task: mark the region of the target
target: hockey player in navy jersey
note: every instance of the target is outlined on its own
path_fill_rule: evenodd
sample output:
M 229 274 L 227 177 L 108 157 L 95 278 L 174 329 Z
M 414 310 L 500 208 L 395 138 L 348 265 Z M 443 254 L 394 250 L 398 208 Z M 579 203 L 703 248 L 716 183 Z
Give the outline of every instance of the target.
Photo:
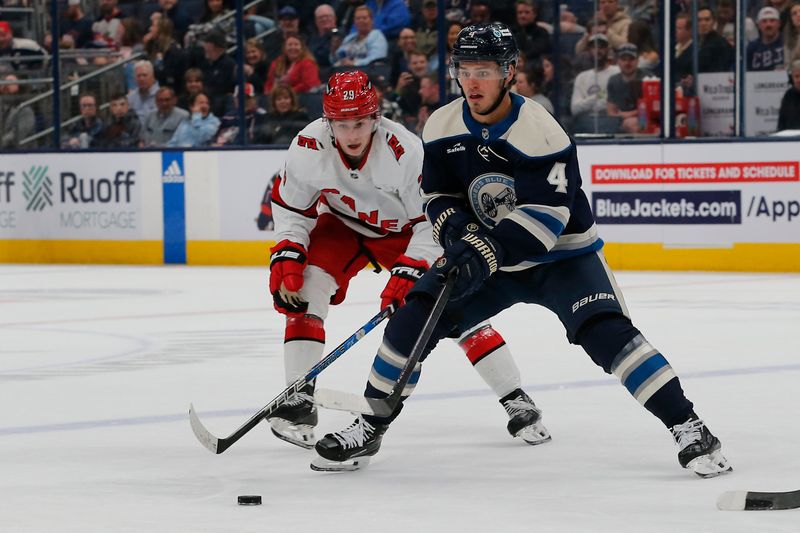
M 309 124 L 292 140 L 284 170 L 273 186 L 271 203 L 277 243 L 272 249 L 269 284 L 275 308 L 286 317 L 284 353 L 286 383 L 293 382 L 321 359 L 325 341 L 324 324 L 330 305 L 344 301 L 350 280 L 370 263 L 379 271 L 382 265 L 390 270 L 390 279 L 380 295 L 381 307 L 402 305 L 407 292 L 442 251 L 432 237 L 432 227 L 425 217 L 418 186 L 422 168 L 422 142 L 402 126 L 380 116 L 378 96 L 364 72 L 335 73 L 329 80 L 323 99 L 324 117 Z M 549 441 L 551 437 L 541 421 L 541 412 L 521 387 L 518 369 L 501 335 L 486 322 L 468 328 L 458 341 L 479 374 L 497 394 L 508 415 L 507 431 L 531 445 Z M 312 401 L 314 382 L 269 416 L 272 432 L 279 438 L 305 448 L 313 448 L 317 411 Z M 396 376 L 381 374 L 375 378 L 390 383 Z
M 422 356 L 428 355 L 440 339 L 457 334 L 517 303 L 536 303 L 553 311 L 564 325 L 569 342 L 580 345 L 600 368 L 616 375 L 634 398 L 666 425 L 679 447 L 678 463 L 705 478 L 731 470 L 718 441 L 695 412 L 671 366 L 632 323 L 622 295 L 605 260 L 593 216 L 581 183 L 575 144 L 556 121 L 541 105 L 509 92 L 515 76 L 517 48 L 509 29 L 500 23 L 467 26 L 459 34 L 452 53 L 451 77 L 459 82 L 464 96 L 435 111 L 422 132 L 425 152 L 422 186 L 427 215 L 433 223 L 433 235 L 445 252 L 407 295 L 408 303 L 397 312 L 387 326 L 364 393 L 367 398 L 386 398 L 385 385 L 373 379 L 386 366 L 405 363 L 447 277 L 454 276 L 453 290 Z M 315 446 L 319 456 L 311 467 L 322 470 L 356 469 L 379 450 L 384 433 L 403 407 L 401 402 L 389 418 L 361 415 L 347 429 L 324 436 Z M 410 396 L 421 370 L 416 367 L 402 397 Z

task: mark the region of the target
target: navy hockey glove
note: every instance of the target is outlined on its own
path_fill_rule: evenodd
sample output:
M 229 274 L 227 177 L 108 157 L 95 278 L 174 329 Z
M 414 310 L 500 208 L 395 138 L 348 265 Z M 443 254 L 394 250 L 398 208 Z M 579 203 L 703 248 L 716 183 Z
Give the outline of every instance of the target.
M 433 236 L 435 241 L 439 243 L 441 247 L 445 249 L 451 246 L 468 233 L 478 233 L 482 228 L 473 215 L 453 207 L 449 207 L 441 213 L 433 223 Z
M 486 233 L 476 234 L 469 233 L 454 244 L 446 249 L 443 256 L 437 261 L 434 267 L 440 280 L 444 282 L 452 270 L 458 269 L 454 286 L 450 296 L 450 300 L 459 300 L 472 294 L 478 290 L 486 279 L 493 274 L 503 265 L 504 251 L 498 242 Z
M 275 309 L 283 314 L 304 314 L 307 310 L 309 304 L 300 298 L 299 292 L 303 285 L 303 273 L 307 260 L 306 250 L 302 245 L 288 240 L 283 240 L 271 249 L 270 272 L 269 288 L 272 295 Z

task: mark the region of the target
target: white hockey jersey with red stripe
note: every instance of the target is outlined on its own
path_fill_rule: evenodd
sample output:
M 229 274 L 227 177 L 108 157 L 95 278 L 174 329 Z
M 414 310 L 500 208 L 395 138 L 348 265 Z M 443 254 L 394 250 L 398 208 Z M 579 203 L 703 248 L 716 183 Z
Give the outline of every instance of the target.
M 277 242 L 286 239 L 308 246 L 310 233 L 314 226 L 318 215 L 325 212 L 331 213 L 353 230 L 367 237 L 377 238 L 411 229 L 412 236 L 405 254 L 411 258 L 426 260 L 430 265 L 442 252 L 433 239 L 431 225 L 425 217 L 419 183 L 421 178 L 423 151 L 421 140 L 402 126 L 385 118 L 380 118 L 366 156 L 358 168 L 351 167 L 334 143 L 328 126 L 322 118 L 306 126 L 293 140 L 289 149 L 283 175 L 273 188 L 272 203 Z

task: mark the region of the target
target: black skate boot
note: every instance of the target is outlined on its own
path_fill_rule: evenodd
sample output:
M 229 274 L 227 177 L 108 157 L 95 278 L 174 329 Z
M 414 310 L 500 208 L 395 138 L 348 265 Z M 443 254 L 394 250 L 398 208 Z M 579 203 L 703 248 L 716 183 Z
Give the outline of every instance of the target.
M 277 438 L 306 449 L 313 448 L 315 441 L 313 428 L 317 425 L 318 421 L 317 409 L 313 402 L 314 386 L 313 382 L 307 385 L 267 417 L 273 433 Z
M 359 416 L 351 425 L 341 431 L 328 434 L 316 443 L 315 449 L 319 455 L 310 465 L 312 470 L 323 471 L 352 471 L 368 464 L 370 457 L 375 455 L 379 451 L 383 434 L 388 429 L 388 425 L 371 424 L 365 420 L 363 416 Z
M 682 467 L 692 470 L 699 476 L 704 478 L 713 477 L 732 471 L 732 468 L 721 452 L 721 443 L 708 429 L 702 420 L 693 413 L 685 423 L 674 426 L 671 430 L 674 440 L 679 447 L 678 460 Z
M 519 437 L 528 444 L 535 445 L 550 441 L 551 437 L 548 431 L 541 421 L 542 411 L 536 407 L 532 399 L 521 389 L 516 389 L 499 400 L 510 418 L 507 428 L 512 437 Z

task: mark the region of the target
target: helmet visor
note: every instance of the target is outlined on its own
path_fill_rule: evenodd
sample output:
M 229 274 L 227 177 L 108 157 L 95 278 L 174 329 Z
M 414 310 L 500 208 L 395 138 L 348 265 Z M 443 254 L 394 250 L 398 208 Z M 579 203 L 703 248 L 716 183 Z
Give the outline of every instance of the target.
M 496 63 L 484 62 L 461 61 L 455 62 L 449 66 L 450 78 L 457 79 L 462 82 L 470 80 L 476 80 L 480 81 L 487 80 L 498 80 L 506 78 L 509 72 L 508 65 L 501 66 Z

